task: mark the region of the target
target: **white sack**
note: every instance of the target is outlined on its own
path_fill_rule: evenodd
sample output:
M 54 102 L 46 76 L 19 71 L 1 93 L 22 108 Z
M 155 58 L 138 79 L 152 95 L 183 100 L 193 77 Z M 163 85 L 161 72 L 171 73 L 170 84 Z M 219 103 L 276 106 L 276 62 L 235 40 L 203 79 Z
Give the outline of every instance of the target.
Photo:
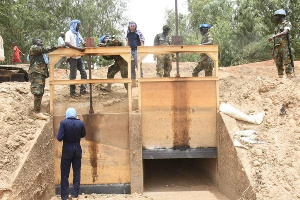
M 245 121 L 256 124 L 261 124 L 263 120 L 265 113 L 266 112 L 261 112 L 255 115 L 248 115 L 242 112 L 228 103 L 221 103 L 219 110 L 223 113 L 232 117 L 239 120 Z

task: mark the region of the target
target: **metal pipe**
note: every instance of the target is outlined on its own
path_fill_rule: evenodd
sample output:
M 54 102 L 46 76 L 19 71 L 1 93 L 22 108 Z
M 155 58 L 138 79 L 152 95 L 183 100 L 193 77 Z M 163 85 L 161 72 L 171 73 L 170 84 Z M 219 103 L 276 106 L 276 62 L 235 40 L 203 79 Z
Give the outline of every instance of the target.
M 92 85 L 90 82 L 89 86 L 90 92 L 90 107 L 89 114 L 94 114 L 93 106 L 92 95 Z M 90 81 L 92 79 L 91 64 L 92 57 L 93 56 L 89 55 L 88 63 L 89 71 L 89 77 Z M 89 25 L 88 32 L 88 38 L 90 38 L 90 27 Z
M 178 36 L 178 11 L 177 4 L 177 0 L 175 0 L 175 12 L 176 28 L 176 36 Z M 179 54 L 180 53 L 176 52 L 176 66 L 177 72 L 176 77 L 180 77 L 179 68 Z

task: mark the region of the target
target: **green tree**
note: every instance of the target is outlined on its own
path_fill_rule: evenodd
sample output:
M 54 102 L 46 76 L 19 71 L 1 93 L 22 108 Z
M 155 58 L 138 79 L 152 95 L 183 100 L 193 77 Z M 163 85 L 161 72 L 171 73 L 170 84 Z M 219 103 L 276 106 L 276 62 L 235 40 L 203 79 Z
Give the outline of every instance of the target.
M 65 1 L 57 0 L 48 1 L 40 0 L 20 0 L 16 1 L 6 0 L 2 0 L 0 3 L 0 33 L 4 40 L 6 62 L 10 63 L 12 50 L 11 43 L 14 41 L 24 53 L 28 51 L 32 43 L 32 38 L 38 37 L 43 39 L 45 45 L 56 45 L 59 34 L 62 31 L 66 32 L 69 28 L 69 24 L 72 19 L 79 19 L 82 23 L 81 35 L 85 38 L 88 36 L 88 27 L 90 27 L 90 36 L 97 38 L 105 34 L 120 36 L 124 35 L 122 27 L 125 26 L 127 20 L 124 14 L 127 4 L 125 0 L 63 0 Z

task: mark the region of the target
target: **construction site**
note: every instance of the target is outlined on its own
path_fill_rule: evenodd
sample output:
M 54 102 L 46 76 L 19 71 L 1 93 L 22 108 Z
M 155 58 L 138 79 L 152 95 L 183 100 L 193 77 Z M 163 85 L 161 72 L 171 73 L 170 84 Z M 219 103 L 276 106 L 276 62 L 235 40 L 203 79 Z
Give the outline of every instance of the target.
M 46 121 L 33 118 L 33 96 L 30 92 L 30 84 L 25 79 L 21 82 L 1 79 L 0 88 L 0 113 L 1 123 L 0 146 L 1 155 L 0 164 L 0 198 L 4 200 L 17 199 L 60 199 L 60 162 L 62 146 L 56 139 L 60 122 L 64 119 L 66 109 L 72 107 L 76 109 L 79 118 L 85 123 L 87 134 L 81 141 L 83 152 L 82 158 L 80 199 L 222 199 L 300 199 L 300 155 L 299 146 L 300 140 L 299 79 L 296 75 L 293 79 L 276 78 L 276 69 L 274 61 L 269 61 L 225 68 L 218 68 L 218 46 L 190 46 L 179 45 L 173 46 L 152 47 L 148 46 L 138 47 L 139 64 L 147 54 L 188 53 L 206 53 L 214 61 L 214 72 L 212 77 L 204 77 L 204 71 L 197 77 L 191 77 L 191 73 L 196 63 L 173 63 L 171 77 L 156 78 L 156 63 L 142 63 L 144 78 L 138 77 L 138 86 L 133 88 L 131 76 L 122 79 L 119 74 L 113 79 L 106 79 L 107 67 L 96 69 L 89 68 L 87 80 L 68 80 L 68 69 L 54 69 L 54 65 L 62 56 L 90 56 L 121 55 L 129 64 L 129 72 L 131 67 L 130 47 L 108 47 L 104 48 L 90 47 L 83 52 L 65 48 L 61 48 L 49 54 L 50 62 L 50 76 L 47 80 L 41 111 L 51 114 Z M 237 119 L 222 112 L 219 106 L 223 103 L 229 103 L 249 117 L 264 112 L 264 118 L 257 124 Z M 88 84 L 90 88 L 89 93 L 75 98 L 70 97 L 69 84 Z M 255 135 L 255 140 L 245 140 L 237 132 L 251 130 Z M 100 86 L 112 82 L 112 92 L 101 91 Z M 295 61 L 295 71 L 299 71 L 300 63 Z M 2 70 L 2 77 L 12 76 L 6 73 Z M 283 106 L 285 110 L 284 115 L 280 111 Z M 136 74 L 140 74 L 141 63 Z M 125 88 L 124 84 L 128 84 L 128 92 Z M 70 180 L 72 190 L 72 172 Z

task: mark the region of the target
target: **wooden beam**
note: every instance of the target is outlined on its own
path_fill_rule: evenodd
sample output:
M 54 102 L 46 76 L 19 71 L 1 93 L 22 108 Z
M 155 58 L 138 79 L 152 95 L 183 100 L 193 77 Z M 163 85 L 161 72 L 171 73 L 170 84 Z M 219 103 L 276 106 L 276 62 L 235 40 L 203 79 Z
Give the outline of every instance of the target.
M 215 147 L 211 148 L 205 148 L 189 149 L 185 150 L 175 149 L 177 150 L 171 149 L 152 149 L 154 150 L 144 149 L 143 152 L 143 159 L 169 159 L 188 158 L 217 158 L 217 148 Z
M 144 78 L 138 81 L 141 82 L 179 82 L 196 81 L 196 82 L 203 81 L 216 81 L 220 79 L 217 77 L 162 77 L 160 78 Z
M 49 81 L 50 83 L 50 85 L 63 85 L 80 84 L 88 84 L 90 83 L 95 84 L 112 83 L 131 83 L 131 79 L 125 78 L 121 79 L 90 79 L 72 80 L 55 80 Z

